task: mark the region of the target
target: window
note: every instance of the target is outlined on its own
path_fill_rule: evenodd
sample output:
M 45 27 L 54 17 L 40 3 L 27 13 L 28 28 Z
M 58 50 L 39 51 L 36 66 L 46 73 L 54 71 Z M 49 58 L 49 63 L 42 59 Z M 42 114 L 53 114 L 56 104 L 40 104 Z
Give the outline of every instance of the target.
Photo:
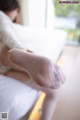
M 45 28 L 43 27 L 53 28 L 53 22 L 54 16 L 53 12 L 54 14 L 53 9 L 53 0 L 21 0 L 22 15 L 23 23 L 28 26 L 32 27 L 36 27 Z
M 80 2 L 80 0 L 74 0 L 74 4 L 72 3 L 65 3 L 65 0 L 60 0 L 62 1 L 57 0 L 53 0 L 53 4 L 55 9 L 55 28 L 58 29 L 64 29 L 67 33 L 67 35 L 68 43 L 75 44 L 79 44 L 80 42 L 80 4 L 77 2 Z M 69 2 L 70 2 L 70 0 L 66 1 Z

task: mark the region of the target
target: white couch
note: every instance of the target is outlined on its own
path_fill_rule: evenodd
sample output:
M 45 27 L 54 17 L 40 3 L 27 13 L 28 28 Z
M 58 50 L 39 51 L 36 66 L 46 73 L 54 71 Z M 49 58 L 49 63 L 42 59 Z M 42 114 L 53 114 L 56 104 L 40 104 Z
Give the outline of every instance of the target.
M 27 112 L 28 112 L 35 102 L 39 94 L 38 93 L 35 89 L 33 90 L 28 86 L 16 80 L 0 75 L 0 112 L 8 112 L 9 118 L 9 120 L 20 120 L 24 116 L 25 116 Z M 65 43 L 66 39 L 66 35 L 65 32 L 57 30 L 41 29 L 36 29 L 24 27 L 23 28 L 19 26 L 18 25 L 18 29 L 16 29 L 16 32 L 19 32 L 19 37 L 22 38 L 22 43 L 26 42 L 25 43 L 25 48 L 27 47 L 32 50 L 37 54 L 39 54 L 45 56 L 49 58 L 55 62 L 58 58 L 60 54 L 64 48 Z

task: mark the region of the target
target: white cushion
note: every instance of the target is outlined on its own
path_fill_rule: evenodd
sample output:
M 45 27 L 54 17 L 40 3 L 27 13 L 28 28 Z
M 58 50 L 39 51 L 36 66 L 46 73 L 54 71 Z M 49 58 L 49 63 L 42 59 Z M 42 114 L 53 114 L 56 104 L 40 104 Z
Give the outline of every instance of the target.
M 31 50 L 40 55 L 46 56 L 47 57 L 51 59 L 55 62 L 59 56 L 60 52 L 64 49 L 64 46 L 66 42 L 66 33 L 62 30 L 46 29 L 31 28 L 23 26 L 23 27 L 19 25 L 15 26 L 17 25 L 14 25 L 15 29 L 20 41 L 22 42 L 23 45 L 24 43 L 25 48 L 31 49 Z
M 27 86 L 24 84 L 16 80 L 0 75 L 0 112 L 8 112 L 9 116 L 9 120 L 17 120 L 24 116 L 30 109 L 33 105 L 37 99 L 38 95 L 39 95 L 38 91 L 35 91 L 37 90 L 30 88 L 32 87 Z

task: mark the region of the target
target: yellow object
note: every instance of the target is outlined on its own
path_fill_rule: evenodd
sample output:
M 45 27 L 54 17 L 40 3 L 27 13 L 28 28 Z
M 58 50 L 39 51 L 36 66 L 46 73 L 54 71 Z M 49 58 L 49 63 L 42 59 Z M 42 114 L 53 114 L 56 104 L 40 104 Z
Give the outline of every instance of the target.
M 46 93 L 42 93 L 38 99 L 36 104 L 29 118 L 29 120 L 39 120 L 40 116 L 40 111 L 42 107 L 43 102 L 46 95 L 44 94 Z
M 61 66 L 63 58 L 63 56 L 62 54 L 60 58 L 57 62 L 57 65 L 60 66 Z
M 45 93 L 42 93 L 38 99 L 36 105 L 35 105 L 31 114 L 28 120 L 39 120 L 41 114 L 40 111 L 42 107 L 43 102 L 46 95 Z M 57 63 L 60 67 L 62 60 L 63 56 L 63 54 L 57 62 Z

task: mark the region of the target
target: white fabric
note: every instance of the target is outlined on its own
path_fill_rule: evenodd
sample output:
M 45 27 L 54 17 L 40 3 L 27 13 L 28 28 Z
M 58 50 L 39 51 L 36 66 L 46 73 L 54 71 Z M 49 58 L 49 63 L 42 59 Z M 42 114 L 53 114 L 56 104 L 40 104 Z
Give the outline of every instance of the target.
M 5 45 L 9 47 L 10 49 L 17 48 L 22 48 L 23 49 L 24 48 L 18 39 L 17 34 L 15 32 L 13 25 L 14 25 L 10 19 L 7 15 L 0 11 L 0 51 L 1 53 L 2 49 Z M 10 68 L 6 68 L 6 67 L 0 64 L 0 73 L 3 74 L 7 72 Z
M 17 34 L 15 32 L 12 21 L 10 19 L 7 15 L 0 11 L 0 50 L 2 47 L 2 45 L 6 45 L 10 48 L 12 49 L 13 48 L 23 48 L 22 44 L 20 44 L 20 42 L 18 40 Z
M 45 56 L 49 58 L 55 62 L 57 59 L 61 51 L 62 51 L 65 44 L 65 42 L 66 34 L 62 31 L 50 29 L 40 29 L 28 28 L 20 25 L 14 24 L 12 25 L 12 29 L 8 26 L 7 27 L 5 23 L 5 26 L 3 30 L 2 29 L 0 26 L 0 31 L 1 29 L 3 32 L 5 28 L 7 33 L 7 29 L 10 33 L 7 35 L 11 35 L 10 39 L 14 39 L 13 38 L 17 40 L 17 42 L 26 48 L 28 48 L 35 52 L 37 54 Z M 14 80 L 0 75 L 0 112 L 9 112 L 9 120 L 18 120 L 24 115 L 27 113 L 34 103 L 35 102 L 38 95 L 38 91 L 35 90 L 30 87 L 27 86 L 19 82 Z M 12 33 L 11 32 L 12 30 L 13 29 L 16 31 Z M 1 18 L 0 20 L 0 24 L 1 26 Z M 30 84 L 31 86 L 31 83 Z
M 36 90 L 28 86 L 31 86 L 32 83 L 28 83 L 27 87 L 25 84 L 24 84 L 16 80 L 0 75 L 0 112 L 8 112 L 9 118 L 8 120 L 18 120 L 26 114 L 31 108 L 36 101 L 39 94 L 40 93 Z
M 66 33 L 62 30 L 46 29 L 31 28 L 23 26 L 17 25 L 17 24 L 15 25 L 14 23 L 15 32 L 16 32 L 18 36 L 18 41 L 19 39 L 21 43 L 24 44 L 24 47 L 33 51 L 37 54 L 44 56 L 49 58 L 55 62 L 58 59 L 59 55 L 64 48 L 64 46 L 66 42 Z

